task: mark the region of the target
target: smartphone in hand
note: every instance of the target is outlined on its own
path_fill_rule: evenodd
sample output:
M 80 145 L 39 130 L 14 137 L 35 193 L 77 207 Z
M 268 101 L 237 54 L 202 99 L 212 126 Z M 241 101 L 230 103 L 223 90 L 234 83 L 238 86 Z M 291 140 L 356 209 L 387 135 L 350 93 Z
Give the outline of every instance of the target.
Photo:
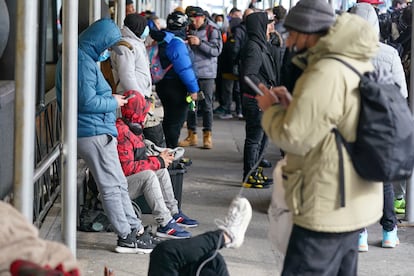
M 133 94 L 131 94 L 129 95 L 123 99 L 125 100 L 129 101 L 128 100 L 135 97 L 137 95 Z
M 261 96 L 265 95 L 263 93 L 258 87 L 248 76 L 244 76 L 244 80 L 247 85 L 257 94 Z

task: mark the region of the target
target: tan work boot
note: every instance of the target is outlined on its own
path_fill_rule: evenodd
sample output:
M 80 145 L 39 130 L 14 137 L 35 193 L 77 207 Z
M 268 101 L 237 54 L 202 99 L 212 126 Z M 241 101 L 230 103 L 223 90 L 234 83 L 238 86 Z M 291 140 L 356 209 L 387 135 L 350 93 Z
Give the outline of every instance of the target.
M 204 131 L 203 134 L 203 148 L 206 149 L 211 149 L 212 147 L 212 135 L 211 131 Z
M 178 146 L 180 147 L 197 146 L 198 142 L 198 138 L 196 132 L 192 130 L 189 129 L 188 132 L 188 136 L 183 140 L 178 142 Z

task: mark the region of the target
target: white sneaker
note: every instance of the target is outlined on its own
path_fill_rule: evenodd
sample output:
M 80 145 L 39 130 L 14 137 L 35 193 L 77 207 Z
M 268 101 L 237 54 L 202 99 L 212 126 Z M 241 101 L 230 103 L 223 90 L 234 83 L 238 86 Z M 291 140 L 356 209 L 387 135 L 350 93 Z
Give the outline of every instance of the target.
M 216 224 L 220 230 L 221 229 L 227 233 L 231 239 L 230 243 L 226 244 L 226 247 L 237 248 L 241 246 L 244 240 L 244 236 L 252 216 L 252 209 L 248 199 L 237 196 L 230 205 L 227 216 L 224 221 L 216 219 Z
M 218 117 L 223 120 L 232 119 L 233 117 L 233 115 L 231 114 L 223 114 Z

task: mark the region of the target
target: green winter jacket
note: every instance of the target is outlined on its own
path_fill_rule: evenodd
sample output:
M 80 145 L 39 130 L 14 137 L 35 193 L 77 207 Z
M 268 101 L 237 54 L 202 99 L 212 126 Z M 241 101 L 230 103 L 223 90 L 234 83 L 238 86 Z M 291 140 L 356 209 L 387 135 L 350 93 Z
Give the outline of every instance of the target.
M 304 55 L 299 56 L 292 62 L 304 69 L 294 88 L 292 101 L 287 109 L 276 104 L 264 112 L 262 123 L 264 130 L 272 141 L 287 153 L 287 164 L 283 169 L 286 202 L 292 212 L 294 224 L 317 232 L 344 232 L 356 230 L 367 226 L 377 221 L 381 217 L 383 203 L 382 184 L 366 181 L 360 178 L 354 169 L 350 159 L 344 147 L 345 199 L 345 207 L 340 207 L 339 175 L 338 153 L 332 128 L 337 127 L 347 141 L 355 141 L 360 99 L 358 89 L 359 77 L 340 62 L 325 57 L 336 56 L 346 61 L 362 72 L 374 70 L 370 60 L 375 54 L 378 48 L 378 36 L 372 27 L 367 22 L 355 15 L 345 14 L 339 16 L 327 35 L 321 38 L 315 46 L 309 49 Z

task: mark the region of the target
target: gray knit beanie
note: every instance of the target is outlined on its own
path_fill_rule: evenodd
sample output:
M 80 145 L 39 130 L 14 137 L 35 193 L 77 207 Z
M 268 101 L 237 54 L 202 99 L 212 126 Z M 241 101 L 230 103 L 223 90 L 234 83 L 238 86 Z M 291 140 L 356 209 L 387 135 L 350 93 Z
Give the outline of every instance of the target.
M 332 8 L 329 3 L 325 0 L 301 0 L 291 9 L 286 17 L 284 24 L 285 28 L 290 29 L 303 33 L 316 33 L 328 30 L 333 24 L 335 20 L 335 16 Z

